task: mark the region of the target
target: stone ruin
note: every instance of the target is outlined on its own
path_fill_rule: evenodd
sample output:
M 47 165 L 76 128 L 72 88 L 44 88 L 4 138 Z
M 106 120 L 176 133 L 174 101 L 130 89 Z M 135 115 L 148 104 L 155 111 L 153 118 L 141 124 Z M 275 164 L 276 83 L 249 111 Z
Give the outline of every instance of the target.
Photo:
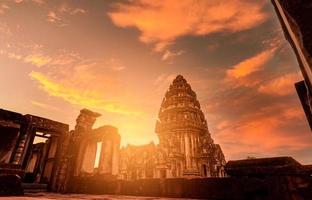
M 207 124 L 196 97 L 190 86 L 182 76 L 177 76 L 166 93 L 159 112 L 159 118 L 156 123 L 156 131 L 160 141 L 158 145 L 152 143 L 140 146 L 130 145 L 120 149 L 120 136 L 116 127 L 108 125 L 97 128 L 92 128 L 99 114 L 86 109 L 82 109 L 76 121 L 75 129 L 70 131 L 67 124 L 32 115 L 25 115 L 5 110 L 0 110 L 0 195 L 21 195 L 25 192 L 32 192 L 45 191 L 67 193 L 104 194 L 169 197 L 186 198 L 255 200 L 262 199 L 268 200 L 285 199 L 293 200 L 312 199 L 312 165 L 302 165 L 290 157 L 284 157 L 240 160 L 226 162 L 220 146 L 214 143 L 209 133 Z
M 159 139 L 159 145 L 152 144 L 141 146 L 128 145 L 127 147 L 121 149 L 120 164 L 120 178 L 126 180 L 132 180 L 146 178 L 182 178 L 225 177 L 224 166 L 226 162 L 222 151 L 220 145 L 214 143 L 209 132 L 206 120 L 196 96 L 189 83 L 185 80 L 183 76 L 178 75 L 170 86 L 163 99 L 159 113 L 159 117 L 156 123 L 156 132 Z
M 104 126 L 94 129 L 92 127 L 96 119 L 101 115 L 83 108 L 76 122 L 75 130 L 69 131 L 69 126 L 65 124 L 40 117 L 29 115 L 25 115 L 5 110 L 0 110 L 0 176 L 14 175 L 19 177 L 23 182 L 24 187 L 30 187 L 31 189 L 44 188 L 51 191 L 62 192 L 67 191 L 72 181 L 79 177 L 92 176 L 100 174 L 105 176 L 109 179 L 116 177 L 118 172 L 118 157 L 120 142 L 120 137 L 116 128 L 111 126 Z M 95 160 L 96 155 L 98 157 L 96 167 Z

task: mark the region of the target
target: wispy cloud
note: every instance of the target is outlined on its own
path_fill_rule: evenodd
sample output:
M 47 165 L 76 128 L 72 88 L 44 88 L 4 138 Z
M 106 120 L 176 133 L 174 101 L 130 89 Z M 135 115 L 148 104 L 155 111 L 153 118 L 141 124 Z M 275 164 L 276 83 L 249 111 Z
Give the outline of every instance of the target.
M 60 26 L 64 26 L 68 25 L 70 21 L 69 17 L 71 16 L 78 15 L 82 15 L 87 13 L 87 11 L 86 10 L 82 8 L 74 7 L 73 6 L 66 3 L 63 3 L 55 9 L 49 11 L 47 15 L 47 21 L 57 24 Z
M 295 89 L 294 84 L 299 81 L 303 79 L 302 75 L 298 72 L 296 73 L 292 73 L 284 75 L 281 76 L 262 84 L 259 86 L 258 91 L 261 93 L 272 95 L 278 95 L 282 96 L 289 95 L 295 93 Z
M 52 106 L 53 105 L 50 105 L 37 101 L 32 100 L 31 103 L 33 105 L 37 107 L 39 107 L 43 109 L 50 110 L 60 110 L 60 108 Z
M 28 2 L 32 2 L 37 4 L 41 4 L 45 3 L 45 0 L 14 0 L 15 3 L 20 4 L 18 3 Z
M 5 13 L 9 8 L 9 6 L 5 3 L 0 3 L 0 15 Z
M 175 41 L 176 38 L 187 35 L 206 35 L 218 32 L 236 32 L 252 28 L 264 22 L 267 18 L 267 14 L 263 11 L 264 1 L 233 0 L 229 1 L 223 0 L 199 1 L 195 0 L 182 0 L 177 3 L 173 0 L 152 1 L 144 0 L 130 1 L 126 3 L 115 3 L 114 7 L 115 9 L 108 13 L 114 24 L 120 27 L 135 27 L 141 31 L 140 41 L 147 43 L 154 43 L 156 50 L 162 50 L 171 43 Z
M 225 120 L 221 121 L 218 125 L 219 130 L 216 136 L 217 140 L 223 143 L 223 148 L 227 156 L 231 157 L 233 159 L 243 158 L 242 156 L 250 155 L 263 157 L 266 156 L 274 156 L 278 155 L 282 152 L 286 153 L 285 150 L 289 153 L 293 151 L 308 148 L 312 145 L 312 139 L 309 138 L 309 133 L 308 129 L 303 129 L 300 135 L 291 133 L 298 128 L 295 124 L 305 119 L 302 109 L 298 106 L 282 104 L 277 104 L 277 105 L 260 108 L 252 114 L 243 115 L 236 119 L 231 121 Z
M 53 11 L 49 11 L 47 15 L 47 20 L 50 22 L 54 23 L 58 21 L 61 21 L 61 18 L 57 16 L 57 14 Z
M 256 54 L 250 57 L 248 57 L 236 64 L 232 66 L 225 70 L 225 76 L 222 82 L 227 85 L 226 89 L 230 88 L 232 89 L 241 87 L 250 88 L 257 88 L 262 82 L 267 80 L 270 76 L 266 75 L 262 75 L 266 73 L 266 67 L 268 67 L 268 62 L 272 61 L 277 52 L 278 47 L 269 47 Z
M 273 56 L 276 49 L 274 48 L 270 49 L 267 49 L 263 51 L 252 57 L 246 59 L 237 64 L 230 69 L 226 71 L 227 76 L 231 78 L 241 78 L 246 76 L 257 71 L 262 70 L 263 70 L 264 64 L 268 62 Z
M 100 93 L 96 91 L 88 90 L 82 90 L 77 88 L 69 87 L 65 86 L 63 83 L 59 83 L 49 78 L 43 74 L 39 72 L 32 71 L 29 75 L 32 79 L 37 81 L 39 84 L 41 89 L 46 92 L 51 96 L 59 97 L 72 104 L 102 110 L 109 112 L 116 113 L 124 115 L 138 115 L 141 113 L 138 111 L 131 110 L 120 105 L 116 102 L 105 101 Z
M 32 64 L 36 66 L 41 67 L 45 65 L 46 65 L 52 61 L 52 59 L 50 57 L 42 55 L 36 54 L 32 55 L 29 55 L 24 58 L 24 62 Z
M 34 52 L 26 54 L 20 53 L 14 53 L 19 51 L 13 47 L 12 47 L 8 49 L 3 49 L 1 52 L 2 55 L 6 55 L 8 58 L 18 60 L 22 62 L 30 64 L 37 67 L 66 67 L 70 68 L 72 65 L 80 63 L 82 60 L 79 55 L 71 52 L 64 51 L 60 51 L 51 55 L 46 54 L 40 47 L 38 50 L 37 45 L 34 46 L 32 45 L 26 50 Z
M 121 71 L 126 69 L 126 66 L 122 64 L 120 60 L 115 58 L 111 58 L 109 59 L 100 61 L 96 61 L 97 63 L 103 67 L 110 69 L 114 71 Z
M 182 55 L 185 51 L 181 50 L 175 52 L 168 50 L 166 50 L 163 54 L 161 58 L 161 60 L 168 62 L 169 64 L 173 64 L 173 59 L 178 56 Z

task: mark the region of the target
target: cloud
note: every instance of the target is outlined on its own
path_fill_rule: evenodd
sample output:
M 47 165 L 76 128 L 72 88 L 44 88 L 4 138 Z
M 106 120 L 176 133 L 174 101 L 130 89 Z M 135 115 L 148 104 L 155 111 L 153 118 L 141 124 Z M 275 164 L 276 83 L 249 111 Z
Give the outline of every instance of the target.
M 23 56 L 18 54 L 12 53 L 8 53 L 7 56 L 12 59 L 20 60 L 24 57 Z
M 13 54 L 15 53 L 9 53 L 7 57 L 14 58 L 18 60 L 20 60 L 22 56 L 25 63 L 29 63 L 38 67 L 47 66 L 51 67 L 52 66 L 59 66 L 68 67 L 80 61 L 81 59 L 78 55 L 73 53 L 67 52 L 59 52 L 58 54 L 54 55 L 48 55 L 41 53 L 35 53 L 24 56 Z
M 65 26 L 69 24 L 70 20 L 69 19 L 70 16 L 81 15 L 86 14 L 87 12 L 86 10 L 81 8 L 75 7 L 73 7 L 66 3 L 63 3 L 55 9 L 54 10 L 50 10 L 47 15 L 47 21 L 57 24 L 61 26 Z
M 231 120 L 221 120 L 218 126 L 219 130 L 216 139 L 221 143 L 226 155 L 232 159 L 241 159 L 250 155 L 258 157 L 273 156 L 284 154 L 290 155 L 295 151 L 302 150 L 306 148 L 310 148 L 312 145 L 312 138 L 310 138 L 310 133 L 307 127 L 306 127 L 301 123 L 304 119 L 304 115 L 302 109 L 297 105 L 278 104 L 278 105 L 264 107 L 257 110 L 252 114 L 251 113 L 241 116 L 237 119 Z M 293 130 L 297 130 L 300 129 L 300 134 L 294 134 Z M 303 125 L 298 127 L 298 123 Z
M 42 0 L 14 0 L 15 3 L 20 4 L 18 3 L 28 2 L 32 2 L 38 4 L 42 4 L 46 1 Z
M 266 21 L 268 15 L 263 10 L 266 1 L 230 0 L 232 1 L 222 0 L 199 1 L 195 0 L 180 0 L 178 4 L 173 0 L 152 1 L 146 0 L 138 0 L 136 1 L 127 1 L 127 3 L 115 3 L 114 6 L 115 9 L 109 12 L 108 15 L 116 26 L 125 28 L 128 27 L 134 27 L 141 31 L 139 39 L 145 43 L 154 43 L 156 50 L 160 51 L 178 38 L 183 36 L 190 35 L 197 36 L 206 35 L 219 32 L 227 32 L 232 33 L 253 28 Z
M 57 16 L 57 14 L 53 11 L 49 11 L 47 15 L 47 20 L 50 22 L 54 22 L 52 23 L 59 21 L 61 21 L 61 18 Z
M 272 49 L 267 49 L 250 58 L 248 58 L 235 65 L 230 69 L 226 71 L 227 77 L 234 78 L 236 78 L 235 79 L 244 77 L 258 71 L 263 70 L 264 64 L 268 62 L 273 56 L 275 52 L 276 48 L 270 48 Z
M 162 61 L 166 61 L 170 64 L 174 63 L 173 62 L 173 59 L 178 56 L 182 55 L 184 52 L 183 50 L 180 50 L 176 52 L 173 52 L 169 50 L 166 50 L 162 56 L 161 59 Z
M 81 14 L 85 14 L 87 11 L 81 8 L 74 8 L 65 3 L 64 3 L 56 10 L 60 13 L 65 13 L 71 15 Z
M 50 57 L 42 55 L 36 54 L 32 55 L 29 55 L 24 58 L 24 62 L 32 64 L 36 66 L 41 67 L 50 63 L 53 60 Z
M 269 61 L 273 60 L 274 57 L 279 49 L 278 47 L 269 47 L 254 55 L 247 58 L 232 66 L 225 70 L 225 76 L 223 82 L 227 87 L 224 89 L 229 89 L 229 88 L 233 89 L 242 87 L 247 88 L 252 88 L 256 89 L 262 82 L 273 76 L 270 74 L 266 74 L 269 72 L 266 68 Z
M 60 110 L 60 108 L 49 105 L 41 102 L 35 101 L 34 102 L 32 99 L 31 104 L 37 107 L 39 107 L 43 109 L 50 110 Z
M 32 2 L 39 4 L 42 4 L 46 1 L 42 0 L 32 0 Z
M 96 62 L 98 63 L 102 66 L 106 68 L 110 69 L 114 71 L 121 71 L 127 68 L 123 65 L 120 60 L 119 60 L 115 58 L 109 58 L 109 59 Z
M 302 75 L 298 72 L 296 73 L 292 73 L 281 76 L 262 84 L 259 86 L 258 91 L 261 93 L 272 95 L 277 95 L 282 96 L 289 95 L 295 93 L 295 89 L 294 84 L 299 81 L 303 79 Z
M 142 114 L 137 111 L 131 110 L 120 105 L 116 102 L 105 101 L 100 93 L 96 91 L 88 90 L 83 90 L 72 87 L 68 87 L 63 83 L 59 83 L 49 78 L 43 74 L 39 72 L 32 71 L 29 75 L 32 79 L 37 81 L 39 84 L 41 89 L 46 92 L 51 96 L 59 97 L 72 104 L 102 110 L 109 112 L 116 113 L 124 115 L 137 115 Z
M 9 8 L 9 6 L 8 5 L 4 3 L 0 3 L 0 14 L 4 14 Z
M 22 44 L 22 46 L 23 52 L 27 52 L 26 54 L 24 53 L 24 54 L 20 52 L 20 47 L 18 46 L 11 46 L 10 48 L 2 49 L 0 53 L 3 55 L 7 56 L 8 58 L 17 60 L 39 67 L 47 66 L 52 67 L 67 67 L 69 68 L 75 64 L 81 63 L 83 59 L 81 58 L 79 54 L 62 50 L 60 50 L 50 55 L 46 54 L 41 45 L 29 45 Z M 24 48 L 25 45 L 28 48 Z M 15 52 L 19 52 L 20 53 L 15 53 Z M 30 50 L 31 53 L 29 53 Z M 0 31 L 1 33 L 1 28 Z

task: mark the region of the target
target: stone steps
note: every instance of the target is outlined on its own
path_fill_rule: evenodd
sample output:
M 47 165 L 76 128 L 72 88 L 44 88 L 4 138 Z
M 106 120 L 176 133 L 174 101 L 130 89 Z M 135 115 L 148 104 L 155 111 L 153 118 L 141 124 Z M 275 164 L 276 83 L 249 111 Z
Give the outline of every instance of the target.
M 47 192 L 47 186 L 49 185 L 45 184 L 31 183 L 23 183 L 22 186 L 24 190 L 24 193 L 32 193 Z

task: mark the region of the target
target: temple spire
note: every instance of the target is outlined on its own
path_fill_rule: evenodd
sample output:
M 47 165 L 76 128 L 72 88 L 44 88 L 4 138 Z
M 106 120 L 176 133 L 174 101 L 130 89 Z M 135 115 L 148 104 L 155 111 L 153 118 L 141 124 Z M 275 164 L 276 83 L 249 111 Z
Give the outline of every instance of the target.
M 168 161 L 171 160 L 175 160 L 175 164 L 171 168 L 182 171 L 181 176 L 201 176 L 205 177 L 210 176 L 222 176 L 222 168 L 225 161 L 221 148 L 214 143 L 210 135 L 205 117 L 202 111 L 195 92 L 192 90 L 191 86 L 182 75 L 178 75 L 173 81 L 165 95 L 160 108 L 158 120 L 156 124 L 156 132 L 159 137 L 159 142 L 160 148 L 165 149 L 165 152 L 168 152 Z M 167 165 L 172 165 L 171 161 Z M 217 164 L 219 166 L 212 166 Z M 215 154 L 219 151 L 218 155 Z M 185 166 L 181 169 L 179 168 Z

